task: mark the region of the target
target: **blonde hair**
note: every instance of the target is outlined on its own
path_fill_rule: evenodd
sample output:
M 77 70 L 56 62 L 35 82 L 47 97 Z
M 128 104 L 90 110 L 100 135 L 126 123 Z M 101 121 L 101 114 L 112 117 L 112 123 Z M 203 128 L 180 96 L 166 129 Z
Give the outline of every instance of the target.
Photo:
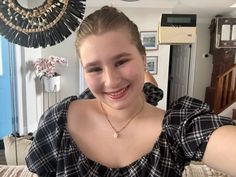
M 81 23 L 77 33 L 76 44 L 75 42 L 77 52 L 80 57 L 80 50 L 79 52 L 80 47 L 83 42 L 84 39 L 89 36 L 94 34 L 95 35 L 104 33 L 109 31 L 118 29 L 119 28 L 127 28 L 131 38 L 131 42 L 136 46 L 141 55 L 146 55 L 145 49 L 142 44 L 141 42 L 140 35 L 137 25 L 132 21 L 122 12 L 117 10 L 116 8 L 108 6 L 105 6 L 100 9 L 87 16 Z

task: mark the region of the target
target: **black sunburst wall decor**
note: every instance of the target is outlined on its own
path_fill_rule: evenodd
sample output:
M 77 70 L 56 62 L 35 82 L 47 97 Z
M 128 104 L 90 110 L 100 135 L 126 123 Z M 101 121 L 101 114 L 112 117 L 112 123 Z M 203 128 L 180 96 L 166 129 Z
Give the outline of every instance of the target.
M 31 47 L 36 48 L 41 47 L 52 46 L 63 41 L 65 39 L 71 34 L 71 31 L 75 31 L 78 26 L 83 18 L 85 10 L 85 0 L 45 0 L 42 5 L 31 9 L 22 7 L 17 0 L 0 0 L 0 34 L 13 43 L 26 47 Z

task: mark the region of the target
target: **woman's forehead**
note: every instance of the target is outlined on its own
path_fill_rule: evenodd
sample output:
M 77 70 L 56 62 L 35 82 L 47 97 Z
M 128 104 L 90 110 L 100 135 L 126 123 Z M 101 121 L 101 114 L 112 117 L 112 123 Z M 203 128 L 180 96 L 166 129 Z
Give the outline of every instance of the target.
M 92 32 L 83 37 L 83 40 L 81 40 L 80 45 L 80 46 L 83 45 L 84 41 L 85 41 L 89 38 L 94 37 L 101 37 L 99 36 L 103 37 L 101 39 L 105 36 L 109 35 L 110 33 L 110 36 L 117 35 L 121 34 L 120 35 L 120 37 L 123 37 L 127 39 L 131 40 L 132 38 L 130 31 L 127 27 L 120 27 L 120 28 L 104 29 L 103 29 L 98 32 Z
M 91 35 L 84 39 L 81 45 L 80 46 L 80 54 L 81 56 L 93 54 L 95 52 L 96 54 L 110 52 L 114 52 L 117 50 L 124 49 L 122 48 L 133 46 L 135 45 L 131 42 L 129 35 L 125 33 L 122 31 L 110 31 L 105 33 L 97 35 Z

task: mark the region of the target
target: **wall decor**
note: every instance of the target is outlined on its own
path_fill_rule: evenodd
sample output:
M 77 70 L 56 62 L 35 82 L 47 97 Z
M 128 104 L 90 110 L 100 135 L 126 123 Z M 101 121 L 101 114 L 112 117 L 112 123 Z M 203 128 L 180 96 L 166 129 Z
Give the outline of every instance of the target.
M 20 0 L 0 0 L 0 34 L 13 43 L 26 47 L 31 47 L 36 48 L 41 47 L 52 46 L 63 41 L 65 39 L 71 34 L 71 31 L 75 31 L 79 25 L 84 15 L 85 7 L 85 0 L 45 0 L 42 5 L 34 8 L 26 8 L 22 6 L 17 2 Z
M 59 74 L 58 76 L 50 77 L 51 78 L 45 77 L 43 78 L 44 88 L 46 92 L 58 92 L 60 91 L 61 77 Z
M 146 67 L 148 71 L 152 74 L 157 74 L 158 70 L 157 72 L 158 64 L 158 57 L 156 56 L 147 56 L 146 59 L 147 59 L 146 63 Z
M 217 17 L 214 19 L 216 27 L 215 28 L 216 32 L 215 43 L 216 48 L 236 48 L 236 18 L 231 18 Z M 210 27 L 214 29 L 214 27 L 212 26 Z M 213 21 L 212 23 L 214 23 Z
M 157 40 L 157 31 L 141 31 L 140 34 L 141 39 L 142 43 L 146 50 L 154 50 L 158 49 Z

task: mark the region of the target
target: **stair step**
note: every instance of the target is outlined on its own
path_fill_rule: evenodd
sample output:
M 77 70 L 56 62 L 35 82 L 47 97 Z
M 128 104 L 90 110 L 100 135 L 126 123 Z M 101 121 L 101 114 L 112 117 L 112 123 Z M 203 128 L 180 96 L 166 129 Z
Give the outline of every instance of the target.
M 236 120 L 236 109 L 233 109 L 233 112 L 232 119 Z

